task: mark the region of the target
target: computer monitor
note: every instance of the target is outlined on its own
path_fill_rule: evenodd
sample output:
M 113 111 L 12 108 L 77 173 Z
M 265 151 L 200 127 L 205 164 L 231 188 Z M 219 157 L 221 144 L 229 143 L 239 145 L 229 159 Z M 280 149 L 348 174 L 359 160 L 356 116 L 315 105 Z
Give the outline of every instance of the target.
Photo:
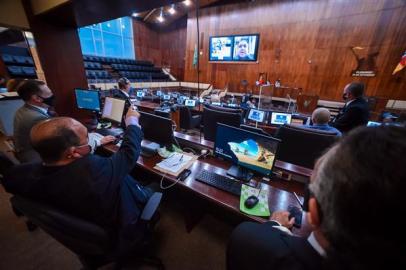
M 292 115 L 288 113 L 274 112 L 272 112 L 271 117 L 271 122 L 270 120 L 271 125 L 278 125 L 289 124 L 291 123 Z
M 251 109 L 248 116 L 248 119 L 254 121 L 259 122 L 263 122 L 265 118 L 265 111 L 258 110 L 254 109 Z
M 199 103 L 204 103 L 204 99 L 203 98 L 199 98 Z
M 162 91 L 159 90 L 156 92 L 156 96 L 162 96 Z
M 140 98 L 144 97 L 144 92 L 142 91 L 137 91 L 137 94 L 136 94 L 138 98 Z
M 140 118 L 139 122 L 141 127 L 144 134 L 144 138 L 148 140 L 159 144 L 162 146 L 171 146 L 174 141 L 173 128 L 173 124 L 171 119 L 152 114 L 144 112 L 140 112 Z
M 102 118 L 110 120 L 119 123 L 121 123 L 125 106 L 125 100 L 107 97 L 106 96 L 102 114 Z
M 215 106 L 221 106 L 221 103 L 219 102 L 212 102 L 211 104 Z
M 185 105 L 189 107 L 195 107 L 196 105 L 196 100 L 188 99 L 185 100 Z
M 166 100 L 170 100 L 171 98 L 171 96 L 169 95 L 163 95 L 163 99 Z
M 80 89 L 75 89 L 75 94 L 77 107 L 80 109 L 90 110 L 91 111 L 100 112 L 101 108 L 100 103 L 100 94 L 99 92 L 94 90 Z
M 232 161 L 234 166 L 226 173 L 238 179 L 249 180 L 249 171 L 251 170 L 267 176 L 271 175 L 276 158 L 277 151 L 280 140 L 272 137 L 259 134 L 238 128 L 218 123 L 214 150 L 216 156 Z M 244 171 L 243 168 L 248 169 L 248 172 Z
M 378 126 L 382 125 L 382 123 L 374 121 L 368 121 L 367 126 Z

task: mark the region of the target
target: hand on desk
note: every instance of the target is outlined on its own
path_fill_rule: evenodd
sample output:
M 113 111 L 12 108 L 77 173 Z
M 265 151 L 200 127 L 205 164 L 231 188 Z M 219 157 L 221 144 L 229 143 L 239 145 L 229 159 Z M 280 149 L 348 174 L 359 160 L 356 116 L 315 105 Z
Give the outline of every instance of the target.
M 277 211 L 272 213 L 270 220 L 278 222 L 282 226 L 287 227 L 285 228 L 291 229 L 295 221 L 294 217 L 293 216 L 290 220 L 289 217 L 290 213 L 287 211 Z
M 100 143 L 101 145 L 105 145 L 106 144 L 111 143 L 117 139 L 113 136 L 109 135 L 107 136 L 103 136 L 105 137 L 101 138 Z

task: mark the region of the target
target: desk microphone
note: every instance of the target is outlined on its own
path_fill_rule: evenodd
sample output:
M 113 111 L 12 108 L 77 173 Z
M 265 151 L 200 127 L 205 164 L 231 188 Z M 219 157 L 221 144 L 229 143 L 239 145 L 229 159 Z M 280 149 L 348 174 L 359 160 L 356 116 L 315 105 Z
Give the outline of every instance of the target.
M 291 102 L 291 98 L 289 94 L 287 94 L 287 97 L 289 100 L 287 111 L 288 113 L 290 108 Z

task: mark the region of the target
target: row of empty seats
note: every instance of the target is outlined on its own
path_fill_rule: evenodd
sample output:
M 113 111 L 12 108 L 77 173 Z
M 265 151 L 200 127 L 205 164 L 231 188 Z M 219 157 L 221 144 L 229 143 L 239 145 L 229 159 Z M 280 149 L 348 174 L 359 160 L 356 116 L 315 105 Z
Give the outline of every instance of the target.
M 3 54 L 2 56 L 3 62 L 7 64 L 20 65 L 30 66 L 34 66 L 34 62 L 32 58 L 33 57 L 27 56 L 15 55 Z
M 119 74 L 124 77 L 136 79 L 157 79 L 168 80 L 169 78 L 169 76 L 165 74 L 161 73 L 157 73 L 141 72 L 134 72 L 120 71 Z
M 25 77 L 32 78 L 36 77 L 36 72 L 34 67 L 16 66 L 7 66 L 7 69 L 10 75 L 14 77 Z
M 119 71 L 138 71 L 157 72 L 161 72 L 161 69 L 155 67 L 145 66 L 130 65 L 118 64 L 111 64 L 111 67 L 116 70 Z
M 131 59 L 124 59 L 107 57 L 95 56 L 84 55 L 83 57 L 84 61 L 95 62 L 97 62 L 111 64 L 115 63 L 120 64 L 130 64 L 144 66 L 151 66 L 152 68 L 153 64 L 152 63 L 148 61 L 144 61 Z
M 102 65 L 100 63 L 94 62 L 84 62 L 84 65 L 85 69 L 103 69 Z
M 103 70 L 86 70 L 86 77 L 89 79 L 111 79 L 111 76 L 107 71 Z

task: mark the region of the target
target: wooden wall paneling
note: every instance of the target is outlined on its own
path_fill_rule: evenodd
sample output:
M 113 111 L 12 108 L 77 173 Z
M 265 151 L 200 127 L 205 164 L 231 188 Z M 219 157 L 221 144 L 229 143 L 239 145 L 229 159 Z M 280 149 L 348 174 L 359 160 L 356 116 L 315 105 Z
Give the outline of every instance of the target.
M 247 79 L 252 86 L 255 82 L 259 72 L 267 72 L 269 81 L 273 82 L 280 77 L 283 86 L 303 88 L 303 93 L 319 95 L 321 99 L 334 100 L 341 100 L 343 88 L 348 82 L 361 81 L 367 85 L 367 95 L 376 95 L 399 99 L 406 99 L 406 89 L 405 70 L 394 76 L 391 74 L 405 49 L 406 39 L 406 2 L 401 0 L 341 1 L 271 1 L 259 0 L 254 3 L 242 3 L 201 9 L 200 28 L 205 38 L 202 48 L 204 55 L 200 56 L 201 70 L 201 81 L 212 84 L 221 89 L 228 81 L 231 91 L 238 91 L 238 86 L 241 79 Z M 260 33 L 259 64 L 220 64 L 208 62 L 208 45 L 210 36 L 219 35 L 255 33 Z M 351 73 L 357 66 L 357 61 L 350 48 L 356 46 L 364 48 L 360 56 L 376 52 L 380 53 L 375 57 L 377 77 L 352 77 Z M 192 11 L 188 16 L 186 44 L 185 79 L 192 81 L 196 79 L 196 71 L 192 68 L 193 50 L 196 38 L 196 24 L 195 15 Z

